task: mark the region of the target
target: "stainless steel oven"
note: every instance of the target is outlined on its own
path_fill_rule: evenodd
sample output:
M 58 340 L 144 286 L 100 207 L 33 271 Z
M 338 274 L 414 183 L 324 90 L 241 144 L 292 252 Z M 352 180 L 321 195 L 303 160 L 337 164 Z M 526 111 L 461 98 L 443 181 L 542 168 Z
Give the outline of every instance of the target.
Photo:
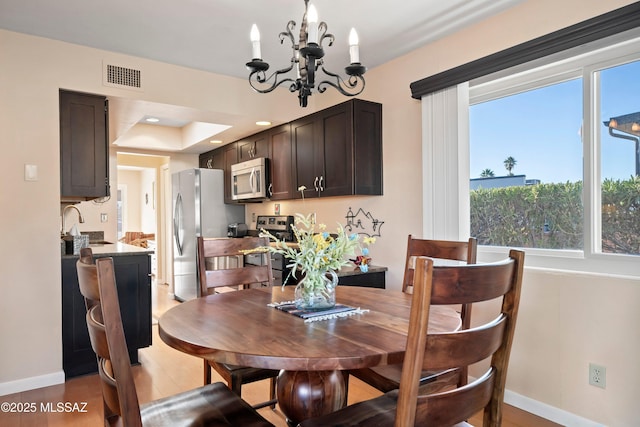
M 270 232 L 279 239 L 291 242 L 295 239 L 290 227 L 294 220 L 293 216 L 281 215 L 283 216 L 259 215 L 257 218 L 257 231 L 265 230 Z M 270 253 L 272 267 L 272 271 L 274 279 L 274 286 L 281 286 L 285 280 L 287 285 L 295 284 L 296 280 L 289 276 L 290 269 L 287 267 L 288 261 L 283 255 L 279 254 Z M 247 254 L 244 260 L 245 264 L 262 265 L 263 260 L 261 254 Z

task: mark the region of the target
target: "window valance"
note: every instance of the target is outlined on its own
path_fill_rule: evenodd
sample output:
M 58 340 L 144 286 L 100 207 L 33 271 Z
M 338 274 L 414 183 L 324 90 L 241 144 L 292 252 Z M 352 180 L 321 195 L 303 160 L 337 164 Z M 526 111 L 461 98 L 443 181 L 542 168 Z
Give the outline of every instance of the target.
M 640 1 L 631 4 L 604 14 L 540 37 L 473 61 L 411 83 L 410 88 L 412 97 L 418 99 L 425 95 L 495 72 L 585 44 L 629 30 L 640 26 Z

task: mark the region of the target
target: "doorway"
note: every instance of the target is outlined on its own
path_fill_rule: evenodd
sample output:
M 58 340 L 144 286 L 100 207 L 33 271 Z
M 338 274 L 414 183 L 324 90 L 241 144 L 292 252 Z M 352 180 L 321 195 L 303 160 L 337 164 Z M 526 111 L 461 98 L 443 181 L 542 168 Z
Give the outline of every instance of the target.
M 125 240 L 129 237 L 133 239 L 133 244 L 151 249 L 155 252 L 151 257 L 151 265 L 153 281 L 159 284 L 170 284 L 170 277 L 168 267 L 171 263 L 167 258 L 166 245 L 166 206 L 167 197 L 165 193 L 166 187 L 164 183 L 166 172 L 169 168 L 170 157 L 166 156 L 118 152 L 117 159 L 118 187 L 127 188 L 122 194 L 122 200 L 119 199 L 118 224 L 123 223 L 122 230 L 118 230 L 120 240 L 120 232 Z M 170 204 L 170 194 L 168 198 Z

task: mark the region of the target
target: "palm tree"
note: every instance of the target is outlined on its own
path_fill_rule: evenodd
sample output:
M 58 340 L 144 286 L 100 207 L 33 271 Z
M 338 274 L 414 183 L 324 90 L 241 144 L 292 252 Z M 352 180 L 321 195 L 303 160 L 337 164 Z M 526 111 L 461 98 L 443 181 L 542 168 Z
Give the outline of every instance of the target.
M 517 161 L 511 156 L 508 157 L 508 158 L 504 160 L 504 165 L 508 172 L 508 175 L 513 175 L 512 170 L 515 166 L 517 163 Z
M 485 169 L 481 172 L 480 177 L 486 178 L 489 177 L 493 177 L 495 176 L 494 172 L 490 169 L 486 168 L 488 169 Z

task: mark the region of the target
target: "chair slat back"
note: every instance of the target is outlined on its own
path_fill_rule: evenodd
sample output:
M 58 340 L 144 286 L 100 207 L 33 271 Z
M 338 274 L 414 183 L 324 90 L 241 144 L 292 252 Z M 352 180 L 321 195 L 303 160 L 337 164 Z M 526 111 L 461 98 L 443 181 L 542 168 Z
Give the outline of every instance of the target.
M 499 426 L 501 422 L 501 404 L 503 399 L 508 363 L 517 317 L 522 281 L 524 255 L 523 251 L 511 250 L 507 260 L 490 264 L 434 267 L 431 258 L 419 257 L 416 261 L 415 278 L 407 345 L 398 398 L 396 426 L 417 425 L 450 425 L 463 421 L 484 407 L 484 426 Z M 496 319 L 482 325 L 449 333 L 426 335 L 430 305 L 469 303 L 484 301 L 502 297 L 501 312 Z M 470 365 L 491 356 L 491 365 L 487 373 L 472 383 L 447 391 L 431 394 L 421 394 L 418 390 L 420 372 L 424 370 L 446 370 Z
M 243 256 L 245 252 L 269 245 L 269 239 L 265 237 L 250 237 L 230 239 L 204 238 L 200 236 L 197 240 L 198 252 L 198 278 L 200 285 L 200 295 L 205 296 L 215 291 L 215 288 L 225 286 L 248 285 L 260 283 L 264 283 L 269 286 L 273 286 L 273 276 L 271 268 L 271 259 L 268 253 L 264 252 L 265 263 L 260 266 L 247 266 L 236 268 L 228 268 L 224 265 L 217 269 L 212 269 L 210 262 L 211 258 L 234 256 Z
M 432 395 L 428 398 L 428 402 L 419 401 L 416 412 L 416 419 L 420 421 L 415 425 L 432 425 L 444 426 L 455 425 L 462 420 L 466 420 L 483 409 L 491 399 L 495 382 L 495 373 L 491 371 L 486 373 L 471 387 L 463 387 L 456 390 L 456 393 L 449 394 L 441 393 L 436 395 Z M 501 424 L 482 424 L 485 426 L 493 425 L 497 427 Z
M 100 304 L 96 304 L 87 311 L 86 316 L 86 320 L 91 344 L 94 352 L 99 358 L 110 359 L 110 356 L 104 323 L 102 316 L 102 310 Z
M 83 248 L 81 251 L 79 260 L 77 264 L 77 271 L 79 282 L 80 291 L 84 298 L 87 310 L 100 302 L 99 290 L 97 280 L 97 272 L 94 266 L 90 266 L 94 263 L 92 251 L 88 248 Z
M 435 266 L 433 270 L 433 291 L 431 297 L 431 304 L 442 305 L 480 302 L 494 299 L 504 295 L 511 289 L 513 272 L 515 267 L 513 260 L 508 259 L 497 263 L 454 266 Z
M 90 264 L 92 258 L 90 249 L 84 249 L 77 263 L 78 276 L 81 292 L 85 298 L 95 302 L 89 309 L 87 313 L 87 324 L 93 349 L 97 356 L 100 376 L 102 381 L 103 397 L 105 408 L 105 425 L 111 423 L 113 415 L 119 416 L 123 425 L 136 427 L 141 425 L 140 409 L 128 353 L 121 316 L 117 292 L 113 262 L 112 258 L 101 258 L 96 260 L 95 264 Z M 95 289 L 99 289 L 96 300 Z
M 477 255 L 477 239 L 471 238 L 467 241 L 432 240 L 428 239 L 417 239 L 409 235 L 408 239 L 405 266 L 403 282 L 403 291 L 408 292 L 413 285 L 415 257 L 421 256 L 465 262 L 469 264 L 475 264 Z

